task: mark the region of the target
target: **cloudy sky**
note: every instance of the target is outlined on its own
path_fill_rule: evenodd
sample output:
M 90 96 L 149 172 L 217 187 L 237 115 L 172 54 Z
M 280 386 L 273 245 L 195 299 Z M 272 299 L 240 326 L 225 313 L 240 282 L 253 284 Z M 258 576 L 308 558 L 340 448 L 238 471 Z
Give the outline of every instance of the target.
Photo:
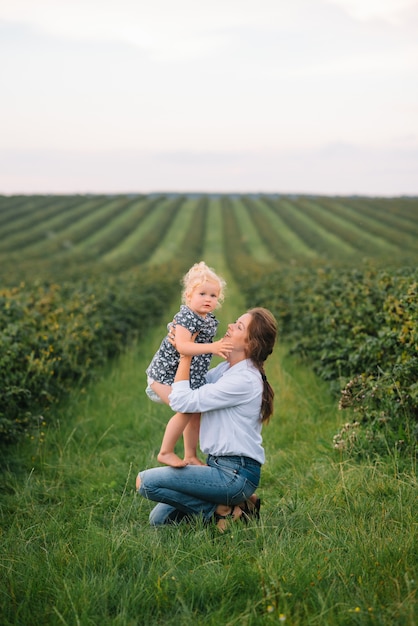
M 0 0 L 0 112 L 0 193 L 52 193 L 186 191 L 221 191 L 388 195 L 418 195 L 418 0 L 11 0 Z

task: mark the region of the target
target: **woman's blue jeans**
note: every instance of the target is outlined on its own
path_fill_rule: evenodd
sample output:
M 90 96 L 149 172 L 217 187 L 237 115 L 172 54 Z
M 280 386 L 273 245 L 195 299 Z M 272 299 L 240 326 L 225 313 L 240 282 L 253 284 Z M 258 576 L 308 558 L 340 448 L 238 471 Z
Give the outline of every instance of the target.
M 141 484 L 138 492 L 146 498 L 159 503 L 152 511 L 150 515 L 150 524 L 156 526 L 178 522 L 182 517 L 200 515 L 205 521 L 209 521 L 212 517 L 218 504 L 235 505 L 243 501 L 253 494 L 259 484 L 261 468 L 260 464 L 256 461 L 247 457 L 237 456 L 229 456 L 215 457 L 209 454 L 206 466 L 190 465 L 181 468 L 161 467 L 145 470 L 139 473 Z

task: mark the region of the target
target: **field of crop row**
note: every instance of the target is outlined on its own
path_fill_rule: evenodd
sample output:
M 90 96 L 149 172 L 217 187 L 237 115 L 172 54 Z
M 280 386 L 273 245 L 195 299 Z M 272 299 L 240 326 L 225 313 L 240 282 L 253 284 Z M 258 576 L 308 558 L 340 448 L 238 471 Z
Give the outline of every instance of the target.
M 152 196 L 24 196 L 0 197 L 0 263 L 5 277 L 9 276 L 10 268 L 28 260 L 32 268 L 53 264 L 62 269 L 98 260 L 109 268 L 118 269 L 139 264 L 164 262 L 181 254 L 182 235 L 192 229 L 198 213 L 216 210 L 219 204 L 233 211 L 240 236 L 239 245 L 249 256 L 266 263 L 309 262 L 313 260 L 355 262 L 360 258 L 374 258 L 392 265 L 407 262 L 417 254 L 418 222 L 418 199 L 410 198 L 385 199 L 324 197 L 254 196 Z
M 418 198 L 381 198 L 254 195 L 160 195 L 142 196 L 66 196 L 0 197 L 1 351 L 3 407 L 0 413 L 0 431 L 7 440 L 26 430 L 40 408 L 34 406 L 34 397 L 42 407 L 58 398 L 61 390 L 90 374 L 93 362 L 99 364 L 165 309 L 157 299 L 175 292 L 182 273 L 211 249 L 211 265 L 228 268 L 250 305 L 269 306 L 279 321 L 281 334 L 292 344 L 292 350 L 311 363 L 317 373 L 343 395 L 342 404 L 354 410 L 354 421 L 366 424 L 368 442 L 375 440 L 381 450 L 382 428 L 390 431 L 392 445 L 414 448 L 417 432 L 410 422 L 418 423 L 418 344 L 417 325 Z M 141 307 L 155 312 L 149 318 Z
M 359 198 L 256 195 L 158 195 L 146 196 L 0 197 L 0 435 L 2 550 L 0 622 L 6 626 L 18 624 L 229 624 L 268 625 L 286 622 L 295 626 L 414 626 L 417 622 L 417 530 L 416 469 L 418 445 L 418 198 Z M 200 523 L 165 529 L 160 533 L 148 527 L 149 502 L 134 496 L 134 471 L 153 465 L 167 416 L 167 407 L 150 402 L 143 391 L 146 366 L 166 327 L 168 311 L 178 306 L 181 276 L 195 262 L 204 259 L 227 279 L 227 298 L 219 314 L 222 323 L 235 319 L 246 307 L 265 306 L 273 312 L 279 324 L 279 344 L 268 363 L 268 377 L 276 392 L 274 417 L 264 436 L 267 457 L 259 492 L 262 502 L 261 519 L 219 535 Z

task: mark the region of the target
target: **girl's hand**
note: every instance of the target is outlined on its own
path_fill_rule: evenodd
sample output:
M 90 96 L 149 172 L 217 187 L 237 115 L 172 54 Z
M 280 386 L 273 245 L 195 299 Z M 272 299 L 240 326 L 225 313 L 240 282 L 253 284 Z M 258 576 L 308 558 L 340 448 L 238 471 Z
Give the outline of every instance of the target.
M 225 359 L 227 359 L 233 347 L 232 341 L 225 337 L 211 344 L 211 353 L 215 355 L 219 356 Z
M 195 354 L 211 353 L 222 358 L 227 359 L 234 346 L 228 337 L 223 337 L 223 338 L 215 342 L 208 344 L 200 344 L 201 351 Z M 186 344 L 182 338 L 182 333 L 186 332 L 180 325 L 179 348 L 176 344 L 176 324 L 174 320 L 169 327 L 169 331 L 167 335 L 167 338 L 171 345 L 177 349 L 180 354 L 182 354 L 182 346 L 185 353 L 190 356 L 189 348 L 186 350 Z M 193 346 L 198 333 L 197 331 L 188 339 L 187 344 Z M 205 346 L 205 352 L 201 349 Z

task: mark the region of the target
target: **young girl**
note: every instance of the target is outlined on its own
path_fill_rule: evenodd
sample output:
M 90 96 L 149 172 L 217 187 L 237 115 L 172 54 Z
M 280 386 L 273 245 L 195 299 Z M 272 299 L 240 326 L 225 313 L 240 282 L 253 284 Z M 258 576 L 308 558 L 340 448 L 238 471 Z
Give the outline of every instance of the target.
M 227 359 L 232 344 L 227 337 L 213 343 L 219 322 L 212 312 L 221 305 L 224 298 L 225 281 L 203 262 L 194 265 L 183 278 L 182 304 L 172 323 L 175 327 L 176 347 L 171 344 L 168 335 L 164 338 L 146 371 L 148 379 L 147 395 L 154 401 L 168 403 L 168 399 L 180 359 L 180 354 L 194 357 L 191 364 L 190 379 L 190 388 L 195 389 L 203 385 L 213 353 Z M 201 465 L 196 453 L 199 431 L 199 422 L 200 414 L 190 414 L 176 413 L 168 422 L 158 456 L 158 462 L 175 467 L 182 467 L 189 464 Z M 183 432 L 184 438 L 184 460 L 180 459 L 174 451 L 175 444 Z

